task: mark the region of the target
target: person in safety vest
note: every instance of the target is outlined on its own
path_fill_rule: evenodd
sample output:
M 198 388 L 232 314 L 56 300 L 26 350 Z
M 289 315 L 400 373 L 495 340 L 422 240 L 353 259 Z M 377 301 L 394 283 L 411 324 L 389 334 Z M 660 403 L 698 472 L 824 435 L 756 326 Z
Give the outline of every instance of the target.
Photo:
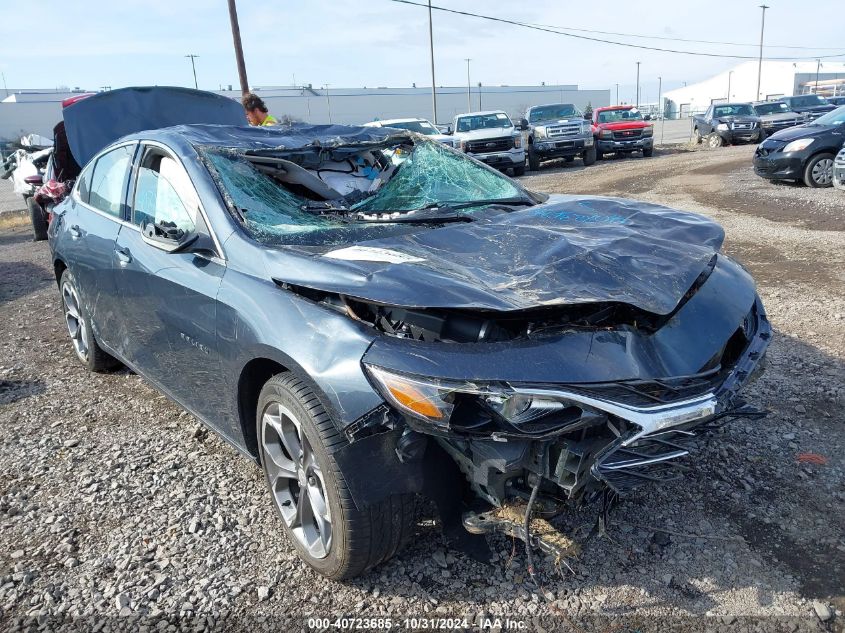
M 247 93 L 242 98 L 242 104 L 245 110 L 246 117 L 250 125 L 255 126 L 269 126 L 278 125 L 278 121 L 273 116 L 269 114 L 268 109 L 262 99 L 254 93 Z

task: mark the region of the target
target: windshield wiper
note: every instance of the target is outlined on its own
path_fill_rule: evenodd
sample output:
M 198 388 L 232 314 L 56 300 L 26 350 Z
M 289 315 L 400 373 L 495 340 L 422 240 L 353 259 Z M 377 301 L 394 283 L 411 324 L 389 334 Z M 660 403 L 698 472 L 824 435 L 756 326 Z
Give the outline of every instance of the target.
M 431 203 L 421 208 L 422 210 L 433 209 L 457 210 L 479 206 L 486 206 L 501 205 L 508 206 L 512 205 L 529 206 L 533 206 L 534 202 L 522 197 L 512 197 L 510 198 L 505 198 L 481 200 L 469 201 L 444 201 Z
M 439 207 L 437 211 L 433 213 L 428 210 L 401 211 L 397 212 L 385 211 L 370 213 L 359 212 L 356 216 L 350 217 L 350 221 L 365 223 L 397 223 L 414 224 L 437 223 L 466 222 L 473 222 L 473 217 L 457 213 L 452 207 Z

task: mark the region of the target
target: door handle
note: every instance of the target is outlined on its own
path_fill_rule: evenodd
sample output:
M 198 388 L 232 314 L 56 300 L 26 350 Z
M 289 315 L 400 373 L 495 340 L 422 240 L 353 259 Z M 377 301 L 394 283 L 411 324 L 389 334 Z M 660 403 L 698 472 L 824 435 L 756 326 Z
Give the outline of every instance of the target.
M 121 265 L 125 265 L 131 263 L 132 259 L 131 253 L 126 249 L 115 249 L 115 252 Z
M 76 239 L 81 238 L 82 234 L 81 230 L 78 225 L 71 225 L 69 228 L 69 232 L 72 238 L 72 239 Z

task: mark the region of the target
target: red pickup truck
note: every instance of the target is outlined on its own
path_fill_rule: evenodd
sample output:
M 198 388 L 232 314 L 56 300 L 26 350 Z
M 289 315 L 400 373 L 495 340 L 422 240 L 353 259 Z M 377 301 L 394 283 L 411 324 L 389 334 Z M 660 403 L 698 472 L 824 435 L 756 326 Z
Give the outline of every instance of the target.
M 593 132 L 596 140 L 597 158 L 601 158 L 604 153 L 628 153 L 640 150 L 645 158 L 653 155 L 653 124 L 643 118 L 642 114 L 636 107 L 629 105 L 598 107 L 593 111 L 592 118 Z

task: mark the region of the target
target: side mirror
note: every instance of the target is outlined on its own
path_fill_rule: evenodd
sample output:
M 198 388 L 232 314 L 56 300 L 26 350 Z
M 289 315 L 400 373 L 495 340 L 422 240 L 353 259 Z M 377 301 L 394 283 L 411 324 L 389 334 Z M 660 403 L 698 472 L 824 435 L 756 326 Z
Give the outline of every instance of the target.
M 451 135 L 454 133 L 453 129 L 451 125 L 448 125 L 446 128 L 445 134 L 447 135 Z
M 648 114 L 647 113 L 644 117 L 644 120 L 647 121 L 651 121 L 652 119 L 652 115 Z
M 149 245 L 169 253 L 175 253 L 184 250 L 195 242 L 196 242 L 199 236 L 196 232 L 189 233 L 175 226 L 175 224 L 167 222 L 153 222 L 147 221 L 140 227 L 142 240 Z
M 31 185 L 43 185 L 43 176 L 39 174 L 35 175 L 31 175 L 24 178 L 24 182 Z
M 529 128 L 529 123 L 527 119 L 523 118 L 522 118 L 519 123 L 519 129 L 522 130 L 528 130 Z

